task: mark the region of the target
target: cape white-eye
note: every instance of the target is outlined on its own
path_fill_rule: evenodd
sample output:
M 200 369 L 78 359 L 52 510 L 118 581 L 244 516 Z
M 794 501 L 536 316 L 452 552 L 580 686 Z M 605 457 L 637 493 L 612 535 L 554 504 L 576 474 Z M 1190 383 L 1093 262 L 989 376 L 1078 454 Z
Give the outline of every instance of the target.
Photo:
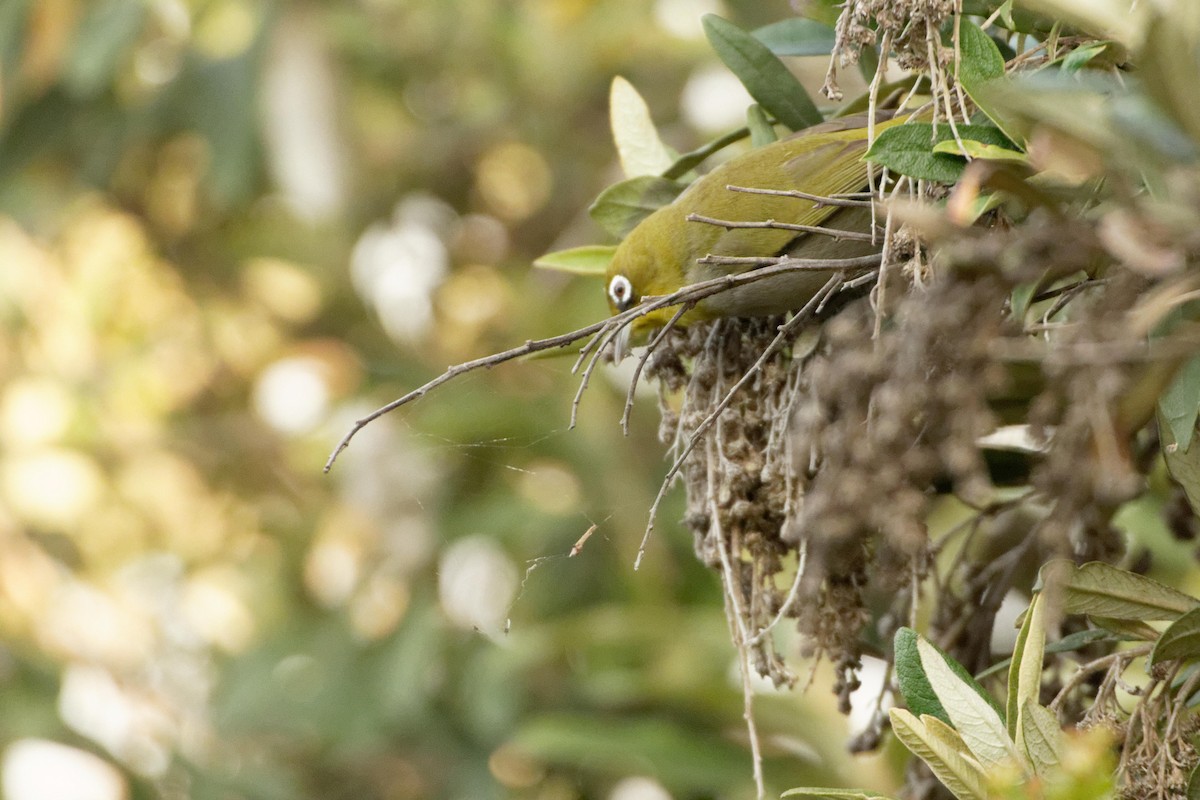
M 784 254 L 807 259 L 851 258 L 880 252 L 881 237 L 868 241 L 774 228 L 726 228 L 709 223 L 687 220 L 693 214 L 724 221 L 745 222 L 771 221 L 869 233 L 873 214 L 868 207 L 842 207 L 791 197 L 730 191 L 727 186 L 800 191 L 825 197 L 860 191 L 868 186 L 868 166 L 863 158 L 868 146 L 867 116 L 860 115 L 832 120 L 733 158 L 695 181 L 671 203 L 653 212 L 636 226 L 619 245 L 607 270 L 605 287 L 610 308 L 614 314 L 636 305 L 643 297 L 667 295 L 692 284 L 751 267 L 697 263 L 704 256 L 772 257 Z M 800 308 L 827 283 L 832 272 L 814 270 L 791 272 L 737 287 L 703 299 L 679 320 L 679 324 L 730 316 L 763 316 Z M 630 326 L 632 339 L 639 340 L 651 329 L 665 325 L 677 308 L 662 308 L 640 317 Z M 907 116 L 893 118 L 877 117 L 876 132 L 904 121 Z

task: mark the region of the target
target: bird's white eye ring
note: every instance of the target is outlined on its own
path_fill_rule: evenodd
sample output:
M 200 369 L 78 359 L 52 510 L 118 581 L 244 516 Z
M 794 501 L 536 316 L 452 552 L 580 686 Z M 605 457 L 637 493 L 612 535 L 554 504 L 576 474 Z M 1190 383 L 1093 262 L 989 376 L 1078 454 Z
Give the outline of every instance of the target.
M 617 274 L 609 281 L 608 292 L 609 299 L 618 310 L 623 311 L 631 307 L 635 301 L 634 291 L 630 281 L 625 275 Z

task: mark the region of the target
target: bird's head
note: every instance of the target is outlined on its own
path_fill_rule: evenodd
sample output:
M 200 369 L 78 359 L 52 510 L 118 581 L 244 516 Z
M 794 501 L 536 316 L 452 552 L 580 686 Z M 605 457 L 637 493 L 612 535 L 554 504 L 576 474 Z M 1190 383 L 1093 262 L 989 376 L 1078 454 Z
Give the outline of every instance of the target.
M 649 216 L 630 232 L 618 247 L 607 269 L 605 280 L 606 297 L 611 313 L 615 315 L 634 307 L 648 297 L 661 297 L 677 291 L 686 285 L 687 251 L 678 240 L 680 226 L 670 217 L 671 209 L 666 207 Z M 672 306 L 656 309 L 632 321 L 627 329 L 626 344 L 635 345 L 642 342 L 651 330 L 664 326 L 674 315 L 679 307 Z M 690 314 L 680 321 L 686 324 L 694 314 Z

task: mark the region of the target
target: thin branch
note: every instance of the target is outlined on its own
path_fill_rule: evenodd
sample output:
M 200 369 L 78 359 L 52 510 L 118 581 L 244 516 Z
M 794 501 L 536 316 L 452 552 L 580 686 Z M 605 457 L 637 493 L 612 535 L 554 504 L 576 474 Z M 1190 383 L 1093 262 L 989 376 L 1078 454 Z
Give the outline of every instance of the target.
M 765 793 L 762 764 L 763 760 L 753 709 L 753 691 L 750 656 L 750 640 L 746 616 L 739 598 L 741 582 L 736 578 L 729 552 L 733 543 L 727 542 L 721 527 L 719 505 L 711 490 L 715 483 L 712 452 L 713 444 L 710 438 L 707 443 L 710 452 L 708 460 L 708 503 L 710 511 L 710 524 L 714 531 L 722 571 L 726 602 L 727 618 L 737 651 L 743 692 L 743 718 L 746 724 L 751 748 L 753 771 L 758 800 L 763 800 Z
M 873 201 L 850 199 L 844 196 L 828 196 L 814 194 L 797 190 L 784 190 L 727 185 L 725 188 L 730 191 L 745 193 L 787 197 L 812 201 L 819 206 L 862 207 L 862 208 L 871 207 Z
M 578 409 L 584 392 L 589 384 L 592 373 L 599 362 L 606 347 L 631 321 L 612 328 L 612 329 L 602 334 L 597 335 L 596 340 L 602 340 L 595 349 L 583 374 L 578 388 L 572 402 L 568 429 L 574 429 L 576 425 Z
M 660 309 L 686 302 L 694 302 L 736 287 L 793 271 L 810 270 L 828 270 L 872 266 L 878 261 L 868 259 L 800 259 L 788 258 L 776 261 L 759 269 L 725 275 L 687 286 L 669 295 L 644 298 L 641 304 L 611 317 L 568 333 L 540 340 L 530 340 L 521 346 L 453 366 L 434 379 L 356 420 L 331 453 L 324 466 L 324 472 L 329 472 L 337 458 L 359 431 L 378 418 L 422 397 L 432 390 L 458 376 L 479 369 L 489 369 L 502 363 L 541 351 L 564 348 L 583 338 L 622 327 L 641 317 Z
M 754 268 L 776 267 L 791 267 L 790 271 L 802 272 L 811 271 L 855 270 L 877 267 L 881 261 L 880 254 L 840 259 L 798 259 L 788 256 L 766 257 L 742 256 L 722 256 L 709 254 L 696 260 L 699 265 L 711 265 L 742 266 Z
M 816 234 L 827 235 L 839 240 L 874 241 L 875 237 L 871 234 L 858 231 L 841 230 L 818 226 L 778 222 L 772 219 L 761 221 L 741 221 L 723 220 L 698 214 L 692 213 L 686 216 L 686 221 L 704 223 L 727 229 L 751 228 L 756 229 L 777 229 Z
M 681 317 L 694 307 L 694 303 L 686 303 L 681 305 L 672 318 L 659 331 L 647 347 L 645 352 L 639 360 L 630 383 L 621 420 L 623 435 L 628 436 L 629 432 L 628 426 L 631 412 L 634 402 L 634 394 L 642 372 L 649 358 L 658 346 L 675 326 Z

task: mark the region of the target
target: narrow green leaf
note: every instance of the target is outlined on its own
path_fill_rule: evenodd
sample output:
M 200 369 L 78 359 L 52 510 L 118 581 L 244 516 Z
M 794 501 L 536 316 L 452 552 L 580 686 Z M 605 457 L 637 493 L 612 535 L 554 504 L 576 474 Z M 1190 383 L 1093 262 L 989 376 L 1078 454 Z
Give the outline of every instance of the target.
M 1021 726 L 1020 711 L 1027 700 L 1032 700 L 1035 704 L 1039 701 L 1045 644 L 1044 602 L 1040 593 L 1035 593 L 1032 598 L 1018 635 L 1008 676 L 1007 699 L 1007 727 L 1010 738 L 1016 740 Z
M 860 51 L 858 61 L 858 68 L 865 82 L 869 84 L 873 81 L 879 66 L 879 59 L 878 50 L 873 46 L 863 45 Z
M 753 104 L 747 108 L 747 125 L 751 135 L 751 143 L 753 147 L 760 147 L 774 142 L 778 140 L 775 130 L 768 116 L 761 106 L 757 104 Z
M 691 151 L 681 154 L 678 158 L 661 176 L 666 179 L 673 180 L 680 179 L 708 158 L 717 152 L 745 138 L 750 134 L 748 128 L 742 127 L 721 136 Z
M 1054 712 L 1032 700 L 1026 700 L 1021 709 L 1020 716 L 1022 722 L 1017 734 L 1017 747 L 1024 752 L 1033 770 L 1034 774 L 1044 776 L 1057 767 L 1061 760 L 1062 750 L 1062 730 Z
M 1186 362 L 1179 370 L 1168 389 L 1159 398 L 1158 408 L 1160 415 L 1160 422 L 1165 422 L 1170 435 L 1170 441 L 1164 443 L 1169 447 L 1174 444 L 1174 452 L 1188 453 L 1195 432 L 1197 420 L 1200 415 L 1200 356 L 1196 356 Z
M 830 55 L 835 42 L 835 28 L 815 20 L 793 17 L 753 30 L 752 35 L 769 48 L 771 52 L 778 56 L 809 56 Z
M 1190 660 L 1200 657 L 1200 609 L 1195 609 L 1182 615 L 1163 631 L 1153 649 L 1150 659 L 1151 666 L 1167 660 L 1180 659 Z
M 932 149 L 932 153 L 943 153 L 1000 161 L 1028 162 L 1028 156 L 1024 153 L 1001 146 L 981 142 L 971 139 L 964 139 L 960 142 L 953 139 L 937 142 Z
M 1061 69 L 1068 74 L 1077 72 L 1082 69 L 1112 44 L 1106 40 L 1089 44 L 1076 48 L 1062 60 Z
M 670 167 L 675 157 L 662 142 L 652 119 L 647 105 L 636 89 L 624 77 L 618 76 L 613 79 L 610 90 L 610 121 L 612 132 L 624 173 L 627 178 L 660 174 Z
M 949 183 L 956 182 L 966 165 L 965 159 L 956 155 L 932 152 L 936 143 L 954 140 L 954 131 L 947 125 L 940 125 L 935 129 L 931 123 L 909 123 L 888 128 L 881 133 L 866 155 L 866 159 L 913 178 Z M 998 128 L 988 125 L 958 125 L 957 129 L 960 136 L 984 144 L 1009 149 L 1014 148 L 1011 142 Z
M 756 38 L 719 16 L 708 14 L 703 17 L 703 25 L 709 42 L 720 59 L 739 79 L 753 98 L 770 114 L 795 132 L 823 121 L 822 116 L 801 84 L 771 50 Z
M 1027 313 L 1032 300 L 1039 288 L 1041 280 L 1018 284 L 1012 291 L 1009 302 L 1012 315 L 1015 321 L 1023 322 Z
M 1088 619 L 1098 627 L 1121 636 L 1124 641 L 1156 641 L 1161 632 L 1147 623 L 1137 620 L 1123 620 L 1089 614 Z
M 1173 620 L 1200 605 L 1200 601 L 1150 578 L 1132 573 L 1101 562 L 1090 562 L 1078 568 L 1068 560 L 1057 559 L 1044 564 L 1038 580 L 1045 585 L 1057 584 L 1062 587 L 1066 613 L 1083 614 L 1126 620 Z
M 686 188 L 683 184 L 653 176 L 642 176 L 617 183 L 604 190 L 589 209 L 589 214 L 600 226 L 613 235 L 622 238 L 644 218 L 659 208 L 670 203 Z
M 581 275 L 604 275 L 616 249 L 615 246 L 594 245 L 577 247 L 545 254 L 533 262 L 534 267 Z
M 1045 646 L 1045 653 L 1050 654 L 1075 651 L 1096 642 L 1113 642 L 1130 640 L 1127 636 L 1115 634 L 1109 630 L 1089 629 L 1070 634 Z M 981 681 L 991 676 L 1008 670 L 1012 662 L 1012 658 L 1006 658 L 989 667 L 976 675 L 976 680 Z
M 889 712 L 893 730 L 897 737 L 913 754 L 922 759 L 934 774 L 958 800 L 984 800 L 987 796 L 985 775 L 979 764 L 970 756 L 960 739 L 957 747 L 946 742 L 952 738 L 944 733 L 948 726 L 935 717 L 926 715 L 918 719 L 905 709 L 891 708 Z M 932 725 L 940 725 L 941 736 L 932 734 L 929 729 Z
M 985 701 L 967 681 L 950 669 L 943 654 L 922 638 L 918 638 L 917 648 L 928 680 L 955 728 L 971 752 L 985 768 L 1004 767 L 1021 762 L 1001 716 L 992 705 Z
M 1013 16 L 1013 10 L 1014 0 L 1004 0 L 998 11 L 1000 20 L 1004 22 L 1005 27 L 1010 31 L 1015 30 L 1015 24 Z
M 1187 788 L 1186 796 L 1187 800 L 1200 800 L 1200 765 L 1196 765 L 1191 772 Z

